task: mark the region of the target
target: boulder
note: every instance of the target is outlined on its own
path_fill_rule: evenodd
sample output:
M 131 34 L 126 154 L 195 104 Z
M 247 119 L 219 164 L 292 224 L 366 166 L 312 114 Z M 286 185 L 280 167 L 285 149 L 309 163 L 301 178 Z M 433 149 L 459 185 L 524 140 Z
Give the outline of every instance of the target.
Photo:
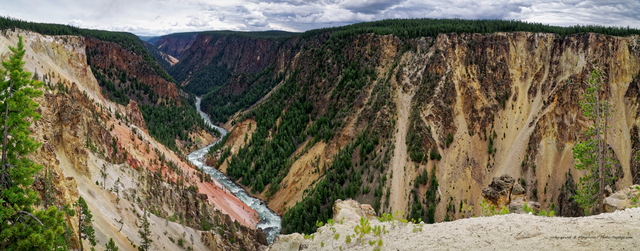
M 512 190 L 512 194 L 515 195 L 521 195 L 525 193 L 525 189 L 523 188 L 521 184 L 517 183 L 513 186 Z
M 612 212 L 618 210 L 623 210 L 627 208 L 640 206 L 640 185 L 631 185 L 633 186 L 626 187 L 612 194 L 604 199 L 605 212 Z
M 128 106 L 127 104 L 126 113 L 127 117 L 129 118 L 132 123 L 142 130 L 146 130 L 146 124 L 143 116 L 139 107 L 138 103 L 133 100 L 130 100 Z
M 375 218 L 376 214 L 372 207 L 367 204 L 361 204 L 354 200 L 350 199 L 346 200 L 336 200 L 333 208 L 334 220 L 338 221 L 342 220 L 349 221 L 358 222 L 362 217 L 370 219 Z
M 482 190 L 482 194 L 484 198 L 499 206 L 506 204 L 511 200 L 508 197 L 515 182 L 515 180 L 510 176 L 506 175 L 502 175 L 500 178 L 494 177 L 490 185 Z
M 303 235 L 298 233 L 295 233 L 287 235 L 278 235 L 275 240 L 273 244 L 267 250 L 303 250 L 307 248 L 307 244 L 304 244 L 305 240 Z
M 526 196 L 522 195 L 515 195 L 517 196 L 513 196 L 513 200 L 509 203 L 508 208 L 510 212 L 515 213 L 521 214 L 526 213 L 528 213 L 523 210 L 523 208 L 525 204 L 535 212 L 539 212 L 540 210 L 540 205 L 539 203 L 534 201 L 530 201 L 526 199 Z

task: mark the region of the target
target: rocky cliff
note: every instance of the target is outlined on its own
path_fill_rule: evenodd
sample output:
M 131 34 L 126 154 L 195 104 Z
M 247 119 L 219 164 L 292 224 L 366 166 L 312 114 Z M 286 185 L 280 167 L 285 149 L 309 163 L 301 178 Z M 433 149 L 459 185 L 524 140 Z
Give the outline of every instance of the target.
M 441 221 L 465 217 L 461 205 L 477 205 L 483 200 L 482 191 L 496 176 L 509 175 L 522 187 L 526 198 L 540 203 L 541 208 L 554 209 L 564 215 L 577 215 L 581 213 L 572 198 L 577 180 L 583 173 L 573 169 L 572 147 L 588 124 L 577 104 L 584 92 L 589 73 L 596 67 L 604 73 L 606 97 L 615 109 L 608 130 L 608 144 L 618 160 L 616 188 L 628 186 L 640 178 L 635 156 L 638 149 L 638 87 L 640 79 L 640 38 L 637 34 L 623 37 L 593 33 L 559 34 L 530 32 L 452 33 L 412 37 L 371 33 L 317 32 L 297 39 L 296 53 L 278 62 L 287 62 L 270 78 L 277 80 L 277 86 L 264 97 L 234 117 L 237 127 L 218 156 L 225 156 L 219 167 L 267 201 L 275 211 L 285 215 L 285 231 L 314 228 L 303 222 L 330 218 L 330 206 L 335 199 L 352 197 L 383 212 L 401 212 L 410 217 Z M 246 57 L 240 42 L 225 46 L 212 44 L 194 47 L 196 39 L 189 48 L 210 52 L 224 48 L 236 48 L 232 58 L 222 53 L 216 63 Z M 239 73 L 264 63 L 252 59 L 256 65 L 237 67 Z M 263 81 L 258 79 L 244 78 L 246 87 Z M 216 91 L 234 92 L 233 85 L 226 85 Z M 235 101 L 226 101 L 218 107 L 226 107 Z M 479 207 L 473 207 L 473 214 L 479 214 Z M 256 49 L 260 43 L 245 45 Z M 251 50 L 251 56 L 260 55 Z
M 112 238 L 121 250 L 133 250 L 140 243 L 139 222 L 143 211 L 150 211 L 152 249 L 192 248 L 196 250 L 243 249 L 256 250 L 266 243 L 264 233 L 254 230 L 258 220 L 256 213 L 190 165 L 184 158 L 160 143 L 149 134 L 146 121 L 137 103 L 133 99 L 124 106 L 106 97 L 105 91 L 94 76 L 93 68 L 125 70 L 130 79 L 135 78 L 139 83 L 152 86 L 163 99 L 172 99 L 178 95 L 175 85 L 156 75 L 134 55 L 111 43 L 78 36 L 48 36 L 21 30 L 3 30 L 0 39 L 0 54 L 3 59 L 8 55 L 8 46 L 15 46 L 18 36 L 24 37 L 26 51 L 25 69 L 35 73 L 37 78 L 45 82 L 44 95 L 38 101 L 42 118 L 33 124 L 33 135 L 43 146 L 30 157 L 45 167 L 36 177 L 34 186 L 41 196 L 41 206 L 62 206 L 74 204 L 80 195 L 85 198 L 93 215 L 99 251 Z M 196 136 L 201 146 L 214 140 L 213 136 L 203 131 Z M 68 217 L 69 225 L 76 232 L 76 218 Z M 78 239 L 71 239 L 73 247 L 79 245 Z M 90 65 L 89 60 L 94 60 L 95 65 Z
M 130 98 L 136 99 L 136 101 L 154 104 L 162 101 L 163 99 L 175 102 L 179 104 L 181 101 L 176 86 L 168 80 L 160 76 L 141 56 L 131 52 L 112 42 L 107 42 L 94 38 L 87 38 L 85 41 L 89 64 L 92 66 L 94 71 L 98 71 L 102 74 L 112 76 L 111 81 L 118 80 L 118 86 L 114 89 L 123 90 L 129 90 L 133 89 L 144 93 L 144 96 L 137 93 L 127 93 Z M 151 90 L 158 96 L 153 98 L 149 91 L 142 91 L 146 88 Z M 140 87 L 130 85 L 144 85 Z
M 174 34 L 161 37 L 151 42 L 161 51 L 175 58 L 180 61 L 169 68 L 170 74 L 183 85 L 185 89 L 197 95 L 203 95 L 215 87 L 223 85 L 232 80 L 240 74 L 251 75 L 259 73 L 283 59 L 290 59 L 295 52 L 294 47 L 297 39 L 289 40 L 294 34 L 283 32 L 222 32 L 213 32 Z M 236 87 L 232 89 L 236 92 L 241 92 L 246 89 L 238 86 L 246 83 L 236 83 Z

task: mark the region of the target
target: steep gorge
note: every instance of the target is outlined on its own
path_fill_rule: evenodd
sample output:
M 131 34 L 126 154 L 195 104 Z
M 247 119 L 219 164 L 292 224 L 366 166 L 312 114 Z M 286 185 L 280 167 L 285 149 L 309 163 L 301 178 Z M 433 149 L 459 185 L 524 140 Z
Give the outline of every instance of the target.
M 90 61 L 102 58 L 121 58 L 127 61 L 111 60 L 111 64 L 128 63 L 122 70 L 141 84 L 153 85 L 154 92 L 162 99 L 174 99 L 174 101 L 155 104 L 160 110 L 167 103 L 180 106 L 180 96 L 175 86 L 161 77 L 132 53 L 116 44 L 80 36 L 50 36 L 17 29 L 2 30 L 0 38 L 0 54 L 3 59 L 8 55 L 8 46 L 15 46 L 19 35 L 24 38 L 26 50 L 25 69 L 35 73 L 37 78 L 45 82 L 44 95 L 38 101 L 43 119 L 34 122 L 33 137 L 43 145 L 30 158 L 45 167 L 36 177 L 34 186 L 42 198 L 40 207 L 72 205 L 81 196 L 85 198 L 93 214 L 99 250 L 112 238 L 121 249 L 132 250 L 140 243 L 139 224 L 142 211 L 150 212 L 152 249 L 192 248 L 198 250 L 231 248 L 254 250 L 267 243 L 263 233 L 254 229 L 259 219 L 252 210 L 237 210 L 247 206 L 188 164 L 183 155 L 178 154 L 157 141 L 149 132 L 149 119 L 144 117 L 140 108 L 147 100 L 129 100 L 126 105 L 115 103 L 107 96 L 111 94 L 101 87 L 93 72 L 98 66 Z M 201 127 L 190 133 L 192 147 L 203 146 L 216 138 Z M 72 231 L 78 231 L 75 216 L 67 219 Z M 78 247 L 80 241 L 71 235 L 71 247 Z M 100 44 L 105 46 L 106 50 L 95 49 Z M 103 70 L 113 69 L 113 65 L 104 66 Z M 85 248 L 90 245 L 84 241 Z
M 274 71 L 265 76 L 277 82 L 277 86 L 256 104 L 250 103 L 226 125 L 233 126 L 226 148 L 220 150 L 212 162 L 267 201 L 275 211 L 284 215 L 285 231 L 310 231 L 315 220 L 325 220 L 331 217 L 331 205 L 335 199 L 352 197 L 383 212 L 402 212 L 406 216 L 437 221 L 457 219 L 480 213 L 481 190 L 495 177 L 508 174 L 525 187 L 527 197 L 540 203 L 542 208 L 555 209 L 565 215 L 579 215 L 570 197 L 571 185 L 583 174 L 573 169 L 572 147 L 588 124 L 581 113 L 578 101 L 582 95 L 589 72 L 595 67 L 605 73 L 607 95 L 615 110 L 610 123 L 608 142 L 620 163 L 616 187 L 625 187 L 636 181 L 639 175 L 635 156 L 638 134 L 638 90 L 640 66 L 640 38 L 637 34 L 623 37 L 593 33 L 559 34 L 528 32 L 462 33 L 443 33 L 432 36 L 409 37 L 368 33 L 347 34 L 329 30 L 296 36 L 282 43 L 297 43 L 294 52 L 271 61 Z M 240 78 L 244 71 L 265 63 L 253 60 L 232 67 L 230 79 L 242 79 L 238 84 L 228 79 L 215 92 L 238 92 L 238 86 L 252 86 L 263 82 L 258 78 Z M 234 44 L 254 48 L 258 46 L 248 39 Z M 203 50 L 211 47 L 190 45 L 187 50 Z M 472 212 L 464 212 L 462 205 L 474 205 Z M 223 54 L 218 62 L 231 59 Z M 252 56 L 262 53 L 251 51 Z
M 430 223 L 458 219 L 480 214 L 483 189 L 496 177 L 508 174 L 524 187 L 526 197 L 563 215 L 574 216 L 580 213 L 571 197 L 581 173 L 573 169 L 572 147 L 588 124 L 578 104 L 590 71 L 598 67 L 606 76 L 605 90 L 614 110 L 609 129 L 608 143 L 618 160 L 616 188 L 625 187 L 640 180 L 637 152 L 640 148 L 638 94 L 640 87 L 640 35 L 614 36 L 595 33 L 558 34 L 535 32 L 444 33 L 419 35 L 351 30 L 347 27 L 296 34 L 275 32 L 253 33 L 212 32 L 169 35 L 152 41 L 175 79 L 180 80 L 182 89 L 175 86 L 168 75 L 149 62 L 147 55 L 136 53 L 122 43 L 86 36 L 50 36 L 22 30 L 4 30 L 0 40 L 0 57 L 7 58 L 7 48 L 23 35 L 27 45 L 26 67 L 46 83 L 45 95 L 38 100 L 43 119 L 34 123 L 34 137 L 44 145 L 31 157 L 46 167 L 36 178 L 35 187 L 43 199 L 40 206 L 72 204 L 82 195 L 94 213 L 98 240 L 102 245 L 112 237 L 121 248 L 132 249 L 141 241 L 138 232 L 141 212 L 150 211 L 154 248 L 233 249 L 261 249 L 266 242 L 263 232 L 254 228 L 260 219 L 251 209 L 186 161 L 183 154 L 212 142 L 216 136 L 193 119 L 192 97 L 182 90 L 204 95 L 203 104 L 217 121 L 232 131 L 207 161 L 236 180 L 283 217 L 284 232 L 315 232 L 315 222 L 332 218 L 332 205 L 338 199 L 352 198 L 372 205 L 375 211 L 399 214 Z

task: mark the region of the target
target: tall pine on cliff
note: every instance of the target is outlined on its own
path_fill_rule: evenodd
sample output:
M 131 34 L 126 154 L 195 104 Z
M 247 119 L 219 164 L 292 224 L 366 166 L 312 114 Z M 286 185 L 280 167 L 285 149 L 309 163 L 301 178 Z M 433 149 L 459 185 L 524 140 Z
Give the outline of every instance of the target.
M 82 241 L 80 240 L 84 239 L 89 241 L 93 248 L 96 244 L 95 235 L 95 231 L 92 225 L 92 218 L 93 216 L 88 207 L 87 203 L 83 197 L 79 197 L 78 201 L 74 204 L 78 207 L 77 211 L 78 227 L 78 238 L 80 241 L 80 251 L 84 250 Z
M 574 197 L 575 199 L 585 211 L 586 214 L 602 212 L 605 189 L 606 185 L 611 184 L 615 179 L 612 170 L 616 162 L 607 146 L 606 138 L 607 134 L 607 123 L 612 113 L 611 106 L 606 98 L 605 100 L 600 96 L 606 96 L 603 92 L 603 78 L 601 73 L 595 68 L 590 74 L 587 87 L 582 101 L 580 101 L 584 116 L 593 124 L 584 131 L 585 139 L 578 142 L 572 149 L 575 160 L 576 158 L 575 168 L 579 170 L 586 170 L 586 175 L 580 178 L 577 193 Z
M 40 145 L 31 138 L 29 129 L 31 121 L 39 119 L 40 115 L 36 111 L 38 104 L 33 99 L 43 94 L 39 89 L 44 83 L 30 79 L 31 73 L 23 70 L 25 51 L 21 36 L 16 47 L 9 47 L 12 54 L 8 61 L 2 62 L 3 68 L 0 72 L 0 78 L 4 81 L 0 82 L 0 124 L 2 132 L 2 154 L 0 162 L 0 204 L 0 250 L 45 250 L 64 249 L 66 244 L 64 239 L 65 225 L 62 212 L 53 207 L 43 210 L 34 209 L 34 204 L 37 200 L 37 193 L 30 188 L 34 181 L 33 176 L 42 168 L 25 156 L 36 150 Z

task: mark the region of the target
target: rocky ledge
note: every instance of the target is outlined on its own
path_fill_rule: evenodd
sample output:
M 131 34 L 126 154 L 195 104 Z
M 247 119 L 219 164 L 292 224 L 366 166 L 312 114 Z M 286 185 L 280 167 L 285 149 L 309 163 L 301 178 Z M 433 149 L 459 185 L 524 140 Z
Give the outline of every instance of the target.
M 334 222 L 326 223 L 312 235 L 292 234 L 279 236 L 271 246 L 269 250 L 442 250 L 466 250 L 489 249 L 495 250 L 520 249 L 551 250 L 600 250 L 614 248 L 620 250 L 635 250 L 640 243 L 640 208 L 632 208 L 593 216 L 572 218 L 560 217 L 545 217 L 526 214 L 512 214 L 471 218 L 435 224 L 413 223 L 400 220 L 379 220 L 369 205 L 362 205 L 353 200 L 339 201 L 334 204 Z

